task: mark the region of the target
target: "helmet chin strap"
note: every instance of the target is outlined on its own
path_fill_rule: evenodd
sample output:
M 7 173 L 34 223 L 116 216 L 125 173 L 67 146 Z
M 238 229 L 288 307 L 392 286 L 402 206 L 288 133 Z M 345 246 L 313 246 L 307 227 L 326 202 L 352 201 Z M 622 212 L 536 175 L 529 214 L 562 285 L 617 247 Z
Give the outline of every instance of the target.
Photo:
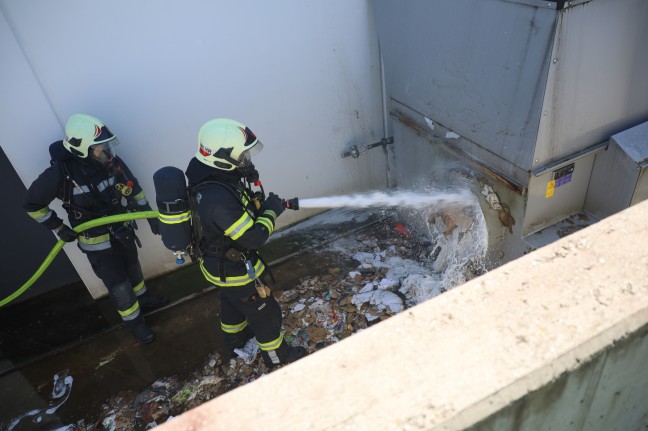
M 234 166 L 240 168 L 241 168 L 241 163 L 237 160 L 231 157 L 231 153 L 233 149 L 234 148 L 219 148 L 214 155 L 215 157 L 223 159 L 230 163 Z

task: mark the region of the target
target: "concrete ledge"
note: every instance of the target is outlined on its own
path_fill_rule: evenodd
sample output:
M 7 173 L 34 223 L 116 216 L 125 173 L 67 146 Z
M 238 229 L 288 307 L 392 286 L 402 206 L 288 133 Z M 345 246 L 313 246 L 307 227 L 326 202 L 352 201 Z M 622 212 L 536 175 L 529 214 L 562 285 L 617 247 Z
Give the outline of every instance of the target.
M 638 429 L 648 425 L 648 336 L 648 202 L 644 202 L 499 268 L 483 276 L 260 379 L 221 396 L 160 426 L 159 430 L 240 430 L 475 429 L 493 429 L 497 424 L 507 429 Z

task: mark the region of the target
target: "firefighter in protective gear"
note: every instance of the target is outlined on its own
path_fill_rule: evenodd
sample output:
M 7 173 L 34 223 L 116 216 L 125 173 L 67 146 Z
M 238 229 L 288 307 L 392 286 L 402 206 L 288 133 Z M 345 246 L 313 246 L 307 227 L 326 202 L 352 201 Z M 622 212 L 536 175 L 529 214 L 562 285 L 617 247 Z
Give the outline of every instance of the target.
M 185 173 L 194 196 L 194 217 L 199 220 L 200 238 L 199 246 L 202 256 L 199 260 L 200 269 L 207 280 L 219 287 L 221 328 L 224 333 L 224 343 L 229 352 L 241 347 L 254 335 L 259 344 L 265 364 L 271 368 L 277 365 L 291 362 L 304 356 L 307 352 L 301 347 L 291 347 L 284 341 L 282 329 L 282 316 L 280 306 L 270 292 L 268 282 L 269 270 L 256 250 L 268 240 L 275 227 L 275 221 L 284 209 L 278 196 L 272 193 L 258 207 L 249 184 L 258 181 L 258 174 L 250 158 L 261 150 L 262 144 L 247 126 L 231 119 L 218 118 L 205 123 L 199 131 L 199 146 L 195 157 L 191 160 Z
M 49 148 L 52 163 L 29 187 L 23 207 L 33 219 L 55 232 L 60 239 L 67 242 L 78 241 L 78 246 L 87 257 L 95 274 L 101 279 L 107 288 L 111 299 L 125 324 L 142 344 L 154 341 L 154 334 L 146 324 L 140 308 L 157 308 L 167 303 L 168 299 L 147 289 L 139 262 L 136 242 L 140 245 L 134 231 L 134 222 L 117 223 L 95 227 L 78 234 L 71 228 L 97 218 L 134 211 L 147 211 L 151 208 L 138 181 L 127 166 L 115 153 L 114 147 L 118 144 L 117 138 L 99 119 L 83 114 L 74 114 L 68 119 L 65 129 L 65 139 L 54 142 Z M 60 199 L 68 215 L 69 227 L 48 205 L 56 198 Z M 159 234 L 159 220 L 148 218 L 152 233 Z

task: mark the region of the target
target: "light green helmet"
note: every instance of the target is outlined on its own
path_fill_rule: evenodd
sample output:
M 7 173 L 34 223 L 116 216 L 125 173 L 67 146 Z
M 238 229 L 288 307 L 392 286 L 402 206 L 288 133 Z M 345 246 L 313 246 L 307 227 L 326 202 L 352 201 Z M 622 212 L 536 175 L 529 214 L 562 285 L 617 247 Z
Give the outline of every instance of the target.
M 87 158 L 88 156 L 90 147 L 96 145 L 111 142 L 111 145 L 104 145 L 107 149 L 112 150 L 112 147 L 118 143 L 114 135 L 103 122 L 96 118 L 85 114 L 75 114 L 70 116 L 65 127 L 65 133 L 66 137 L 63 141 L 64 147 L 73 154 L 81 158 Z
M 198 135 L 199 146 L 195 157 L 200 161 L 208 166 L 223 170 L 230 171 L 244 166 L 251 163 L 251 156 L 260 152 L 263 146 L 250 129 L 240 122 L 230 119 L 218 118 L 209 121 L 202 126 Z

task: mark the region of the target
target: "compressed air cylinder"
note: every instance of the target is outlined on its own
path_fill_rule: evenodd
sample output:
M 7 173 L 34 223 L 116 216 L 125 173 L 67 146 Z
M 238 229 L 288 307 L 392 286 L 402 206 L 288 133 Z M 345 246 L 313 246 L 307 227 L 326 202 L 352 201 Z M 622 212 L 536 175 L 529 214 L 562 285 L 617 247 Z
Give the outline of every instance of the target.
M 153 177 L 160 224 L 160 234 L 165 247 L 175 252 L 188 250 L 192 243 L 191 216 L 189 199 L 185 177 L 183 171 L 175 167 L 167 166 L 156 171 Z

